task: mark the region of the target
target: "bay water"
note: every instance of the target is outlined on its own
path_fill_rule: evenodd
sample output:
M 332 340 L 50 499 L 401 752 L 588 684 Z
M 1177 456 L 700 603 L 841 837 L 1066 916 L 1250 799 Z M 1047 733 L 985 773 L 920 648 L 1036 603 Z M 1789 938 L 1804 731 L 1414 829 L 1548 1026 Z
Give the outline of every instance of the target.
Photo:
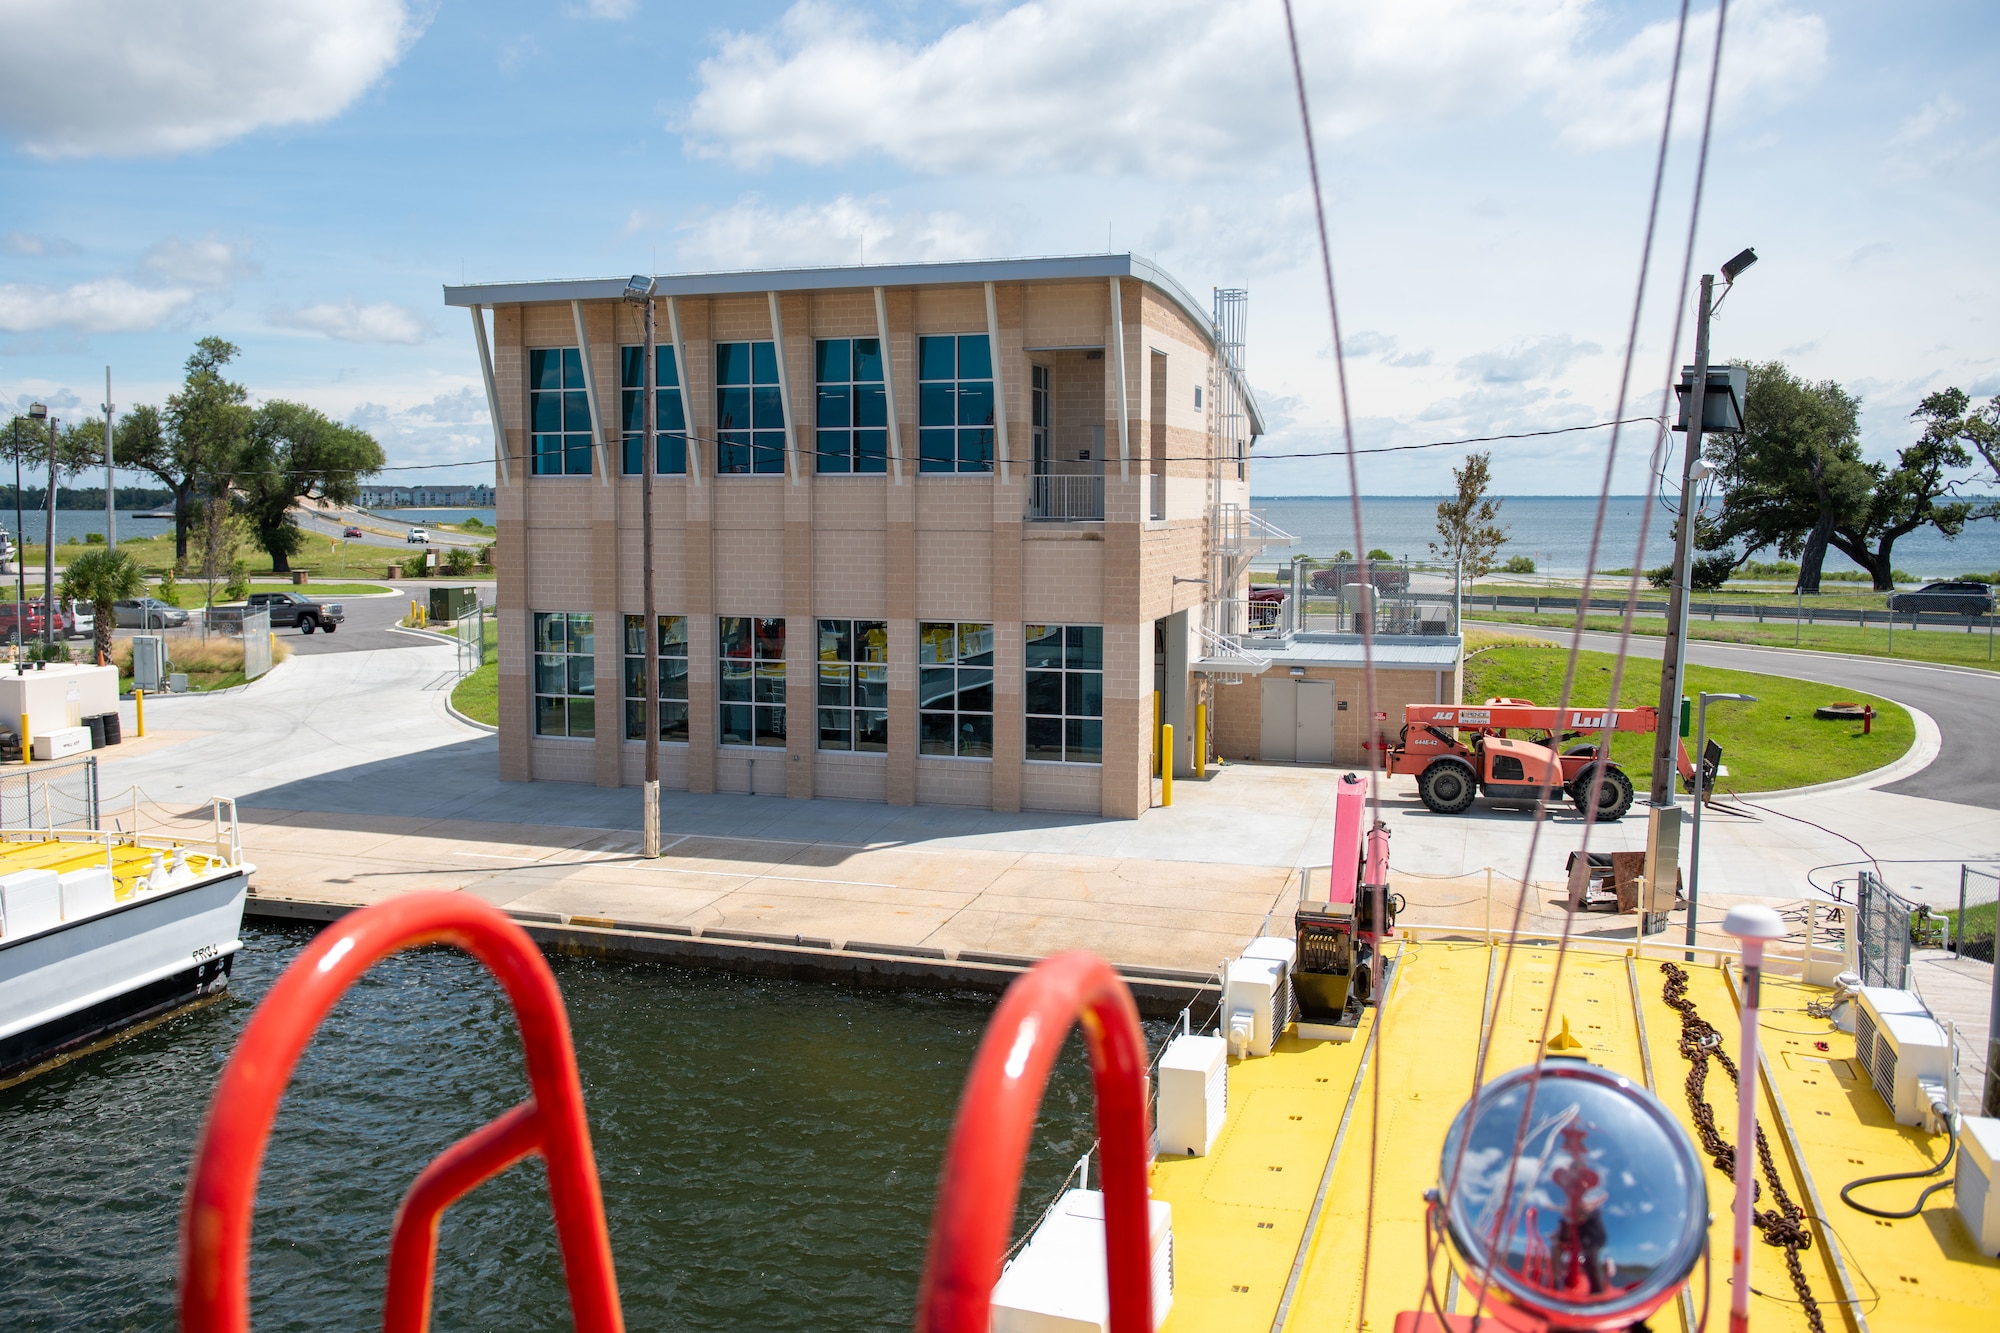
M 910 1326 L 943 1146 L 963 1081 L 994 1000 L 965 993 L 863 991 L 645 965 L 553 959 L 573 1029 L 628 1326 L 696 1330 L 870 1330 Z M 526 1096 L 518 1039 L 504 995 L 472 959 L 442 948 L 395 956 L 372 969 L 339 1004 L 300 1064 L 278 1117 L 259 1187 L 252 1255 L 253 1326 L 260 1330 L 350 1330 L 379 1323 L 389 1222 L 403 1189 L 440 1149 Z M 0 1093 L 0 1140 L 8 1161 L 0 1198 L 0 1328 L 19 1333 L 170 1329 L 176 1325 L 177 1228 L 189 1161 L 216 1077 L 253 1006 L 311 933 L 246 923 L 231 990 L 218 1002 Z M 567 1329 L 570 1325 L 542 1171 L 532 1158 L 455 1205 L 442 1224 L 433 1329 Z M 1088 1070 L 1073 1036 L 1050 1084 L 1021 1195 L 1019 1226 L 1029 1225 L 1093 1138 Z M 1168 1025 L 1147 1023 L 1155 1047 Z

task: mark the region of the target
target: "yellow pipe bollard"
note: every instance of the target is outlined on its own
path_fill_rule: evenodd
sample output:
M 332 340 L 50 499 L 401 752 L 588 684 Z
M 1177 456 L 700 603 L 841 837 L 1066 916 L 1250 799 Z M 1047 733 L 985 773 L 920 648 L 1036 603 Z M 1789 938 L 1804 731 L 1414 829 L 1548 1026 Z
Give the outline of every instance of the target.
M 1172 803 L 1173 766 L 1172 761 L 1173 729 L 1171 724 L 1164 724 L 1161 729 L 1162 781 L 1162 807 L 1170 807 Z
M 22 711 L 20 723 L 20 735 L 22 760 L 23 764 L 32 763 L 32 751 L 29 713 Z
M 1158 690 L 1153 691 L 1154 751 L 1152 758 L 1152 770 L 1155 777 L 1159 776 L 1161 772 L 1160 729 L 1162 723 L 1162 693 Z
M 1204 778 L 1206 766 L 1206 704 L 1197 702 L 1195 712 L 1193 767 L 1197 778 Z
M 136 718 L 135 717 L 135 729 L 138 737 L 143 738 L 145 734 L 144 713 L 144 697 L 143 690 L 135 689 L 134 693 Z

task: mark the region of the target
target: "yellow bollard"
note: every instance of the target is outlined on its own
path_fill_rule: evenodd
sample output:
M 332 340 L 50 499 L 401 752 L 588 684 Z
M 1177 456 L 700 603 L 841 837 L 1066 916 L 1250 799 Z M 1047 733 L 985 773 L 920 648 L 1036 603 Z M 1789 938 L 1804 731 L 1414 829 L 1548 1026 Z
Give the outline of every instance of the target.
M 1162 806 L 1169 808 L 1172 804 L 1172 787 L 1173 779 L 1172 766 L 1173 729 L 1171 724 L 1164 724 L 1161 729 L 1162 781 Z
M 1197 778 L 1204 778 L 1206 766 L 1206 704 L 1197 702 L 1195 713 L 1194 757 L 1193 766 Z
M 22 759 L 23 764 L 32 763 L 32 752 L 29 714 L 25 711 L 21 714 L 20 729 L 20 735 Z
M 135 689 L 134 693 L 135 703 L 135 730 L 138 737 L 143 738 L 145 734 L 144 711 L 144 697 L 143 690 Z
M 1159 777 L 1161 770 L 1160 731 L 1162 720 L 1162 692 L 1157 690 L 1153 692 L 1154 749 L 1152 757 L 1152 766 L 1153 776 Z

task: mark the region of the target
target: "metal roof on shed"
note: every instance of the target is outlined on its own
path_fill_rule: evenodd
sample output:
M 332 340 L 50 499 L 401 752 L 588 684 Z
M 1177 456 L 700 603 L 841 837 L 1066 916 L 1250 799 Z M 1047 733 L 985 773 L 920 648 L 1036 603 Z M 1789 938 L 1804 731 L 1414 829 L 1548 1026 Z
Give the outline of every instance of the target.
M 1249 645 L 1258 655 L 1269 659 L 1274 666 L 1335 666 L 1360 668 L 1364 665 L 1363 642 L 1358 635 L 1300 637 L 1281 647 L 1268 647 L 1254 641 Z M 1420 638 L 1376 638 L 1372 657 L 1377 668 L 1449 670 L 1458 664 L 1462 643 L 1457 636 L 1427 636 Z

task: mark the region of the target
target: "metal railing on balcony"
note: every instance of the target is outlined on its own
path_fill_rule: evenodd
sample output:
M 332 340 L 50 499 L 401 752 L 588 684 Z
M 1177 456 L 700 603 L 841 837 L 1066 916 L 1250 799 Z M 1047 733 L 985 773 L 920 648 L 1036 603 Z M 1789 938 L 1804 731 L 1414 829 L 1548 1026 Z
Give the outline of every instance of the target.
M 1104 516 L 1104 477 L 1092 474 L 1038 474 L 1031 478 L 1028 518 L 1034 521 L 1101 521 Z

